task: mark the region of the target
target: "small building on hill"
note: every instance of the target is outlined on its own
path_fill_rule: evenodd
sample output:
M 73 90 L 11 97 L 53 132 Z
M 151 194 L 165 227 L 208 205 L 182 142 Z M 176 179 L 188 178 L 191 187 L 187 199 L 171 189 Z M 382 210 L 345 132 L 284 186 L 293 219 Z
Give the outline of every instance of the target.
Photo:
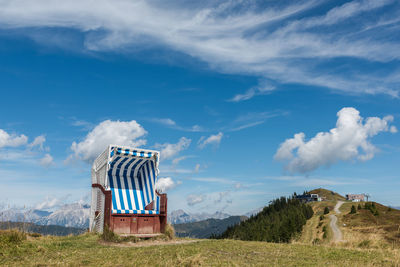
M 355 202 L 359 202 L 364 201 L 364 194 L 346 194 L 346 200 Z
M 301 195 L 297 195 L 296 198 L 297 199 L 303 202 L 314 202 L 323 200 L 321 198 L 321 196 L 320 198 L 318 194 L 305 194 Z

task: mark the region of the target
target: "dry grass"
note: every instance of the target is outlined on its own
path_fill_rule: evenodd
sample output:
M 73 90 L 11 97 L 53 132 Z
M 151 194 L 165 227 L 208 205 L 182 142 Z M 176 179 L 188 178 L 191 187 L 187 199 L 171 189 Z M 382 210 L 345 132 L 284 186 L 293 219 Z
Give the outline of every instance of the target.
M 175 237 L 175 230 L 172 225 L 168 223 L 166 226 L 165 231 L 164 233 L 167 238 L 170 239 L 174 239 Z
M 369 241 L 369 247 L 381 248 L 394 247 L 400 248 L 400 210 L 390 210 L 385 206 L 375 203 L 376 208 L 379 212 L 379 216 L 374 216 L 370 211 L 365 209 L 357 210 L 357 214 L 349 214 L 351 207 L 354 203 L 345 203 L 341 208 L 342 214 L 338 216 L 341 224 L 345 240 L 352 245 L 358 245 L 364 241 Z M 365 203 L 361 203 L 362 208 Z
M 102 244 L 100 236 L 92 234 L 84 234 L 79 236 L 57 237 L 45 236 L 22 241 L 19 245 L 5 247 L 0 253 L 0 265 L 15 266 L 61 265 L 116 266 L 124 266 L 128 265 L 139 266 L 302 266 L 318 265 L 329 266 L 395 266 L 400 264 L 400 254 L 398 250 L 385 250 L 361 249 L 295 244 L 277 244 L 262 242 L 255 242 L 231 240 L 205 240 L 201 242 L 185 243 L 178 243 L 173 245 L 137 246 L 122 246 L 123 242 L 113 246 Z M 181 239 L 175 239 L 174 242 Z
M 338 225 L 342 231 L 344 241 L 336 244 L 331 241 L 332 234 L 329 226 L 328 229 L 328 238 L 323 239 L 321 230 L 324 225 L 329 225 L 329 219 L 327 215 L 322 221 L 322 225 L 318 228 L 319 218 L 326 206 L 332 210 L 336 202 L 332 201 L 325 201 L 321 202 L 316 202 L 311 204 L 315 213 L 313 217 L 307 223 L 303 229 L 302 235 L 292 243 L 313 244 L 317 237 L 320 241 L 319 244 L 340 247 L 357 249 L 391 250 L 398 255 L 400 247 L 400 210 L 390 210 L 386 207 L 377 203 L 374 204 L 379 212 L 379 216 L 374 216 L 370 211 L 365 209 L 357 210 L 357 214 L 349 214 L 352 205 L 358 206 L 359 203 L 345 202 L 340 209 L 341 214 L 335 214 L 338 218 Z M 362 207 L 366 203 L 361 203 Z

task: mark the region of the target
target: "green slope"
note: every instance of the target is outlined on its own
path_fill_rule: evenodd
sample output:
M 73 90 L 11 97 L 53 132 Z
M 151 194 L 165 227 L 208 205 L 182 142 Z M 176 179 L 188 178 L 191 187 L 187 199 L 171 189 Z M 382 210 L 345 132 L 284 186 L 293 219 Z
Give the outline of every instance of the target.
M 313 215 L 313 210 L 309 205 L 305 204 L 294 198 L 288 198 L 283 197 L 271 201 L 269 205 L 256 215 L 251 217 L 247 220 L 228 228 L 219 238 L 228 238 L 244 240 L 276 242 L 288 242 L 295 236 L 301 232 L 308 219 L 310 219 Z

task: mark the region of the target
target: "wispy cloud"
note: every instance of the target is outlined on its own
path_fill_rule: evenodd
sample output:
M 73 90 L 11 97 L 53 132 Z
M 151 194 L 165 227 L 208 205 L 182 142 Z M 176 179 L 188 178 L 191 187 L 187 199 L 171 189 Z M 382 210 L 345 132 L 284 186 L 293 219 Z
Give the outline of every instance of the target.
M 258 125 L 265 123 L 268 119 L 289 114 L 287 111 L 275 110 L 277 111 L 252 112 L 246 113 L 239 116 L 235 119 L 232 122 L 229 127 L 226 127 L 227 131 L 231 132 L 238 131 L 257 126 Z
M 263 95 L 268 94 L 274 90 L 276 89 L 276 87 L 271 85 L 266 84 L 262 85 L 259 85 L 255 87 L 248 89 L 245 93 L 236 95 L 228 101 L 234 102 L 238 102 L 248 100 L 258 95 Z
M 286 182 L 287 184 L 291 186 L 314 187 L 329 186 L 350 185 L 365 184 L 371 182 L 368 180 L 363 178 L 345 177 L 321 177 L 293 176 L 280 176 L 276 177 L 267 177 L 266 179 L 270 180 L 274 180 Z
M 175 121 L 169 118 L 152 118 L 151 121 L 165 126 L 170 128 L 182 131 L 191 132 L 201 132 L 206 130 L 202 127 L 198 125 L 194 125 L 187 127 L 182 126 L 178 125 Z
M 203 136 L 199 139 L 198 143 L 198 147 L 201 149 L 208 145 L 214 145 L 215 147 L 219 146 L 220 143 L 222 139 L 223 135 L 223 133 L 221 132 L 217 133 L 219 134 L 211 135 L 208 137 L 207 138 Z
M 230 184 L 234 184 L 237 182 L 228 179 L 215 177 L 193 177 L 195 178 L 191 178 L 191 180 L 203 182 L 212 183 Z
M 173 159 L 172 162 L 173 165 L 178 165 L 180 162 L 189 158 L 193 158 L 196 156 L 189 155 L 187 156 L 183 156 Z
M 189 194 L 186 199 L 189 206 L 193 206 L 201 203 L 205 201 L 206 200 L 206 196 L 202 194 Z
M 8 29 L 23 28 L 45 28 L 49 30 L 56 27 L 66 27 L 76 29 L 84 34 L 84 49 L 92 51 L 118 51 L 129 52 L 131 47 L 137 49 L 161 46 L 184 53 L 207 63 L 213 68 L 222 72 L 248 74 L 282 83 L 297 83 L 323 87 L 353 94 L 387 94 L 395 97 L 399 96 L 399 83 L 398 74 L 396 70 L 377 72 L 372 68 L 363 68 L 363 64 L 351 64 L 350 61 L 355 59 L 363 62 L 396 64 L 400 57 L 399 43 L 392 35 L 398 32 L 400 26 L 397 22 L 399 6 L 397 1 L 354 0 L 328 8 L 319 1 L 297 1 L 290 4 L 280 1 L 272 1 L 262 6 L 253 2 L 233 1 L 220 2 L 216 1 L 189 2 L 171 1 L 167 4 L 159 1 L 145 2 L 131 2 L 123 0 L 110 1 L 102 0 L 96 2 L 96 9 L 91 1 L 59 1 L 41 0 L 35 1 L 23 0 L 17 1 L 3 0 L 0 11 L 0 27 Z M 232 101 L 241 101 L 265 92 L 259 88 L 254 88 L 232 97 Z M 339 67 L 334 69 L 328 66 L 333 59 Z M 318 8 L 322 11 L 314 15 L 308 10 Z M 47 38 L 42 38 L 40 42 L 48 42 Z

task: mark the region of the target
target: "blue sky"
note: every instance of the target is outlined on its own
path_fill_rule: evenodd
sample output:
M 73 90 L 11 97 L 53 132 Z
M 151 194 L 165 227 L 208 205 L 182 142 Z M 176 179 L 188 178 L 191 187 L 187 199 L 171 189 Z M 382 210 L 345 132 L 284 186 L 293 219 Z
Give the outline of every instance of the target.
M 222 211 L 233 214 L 241 214 L 264 205 L 275 197 L 318 187 L 323 187 L 343 193 L 370 193 L 375 201 L 400 207 L 400 144 L 398 131 L 400 116 L 400 41 L 400 7 L 397 1 L 226 1 L 204 1 L 195 4 L 184 1 L 138 1 L 67 1 L 0 1 L 0 200 L 3 204 L 36 206 L 46 202 L 48 207 L 89 197 L 90 189 L 90 160 L 110 142 L 161 150 L 161 172 L 168 194 L 170 211 L 181 208 L 189 212 Z

